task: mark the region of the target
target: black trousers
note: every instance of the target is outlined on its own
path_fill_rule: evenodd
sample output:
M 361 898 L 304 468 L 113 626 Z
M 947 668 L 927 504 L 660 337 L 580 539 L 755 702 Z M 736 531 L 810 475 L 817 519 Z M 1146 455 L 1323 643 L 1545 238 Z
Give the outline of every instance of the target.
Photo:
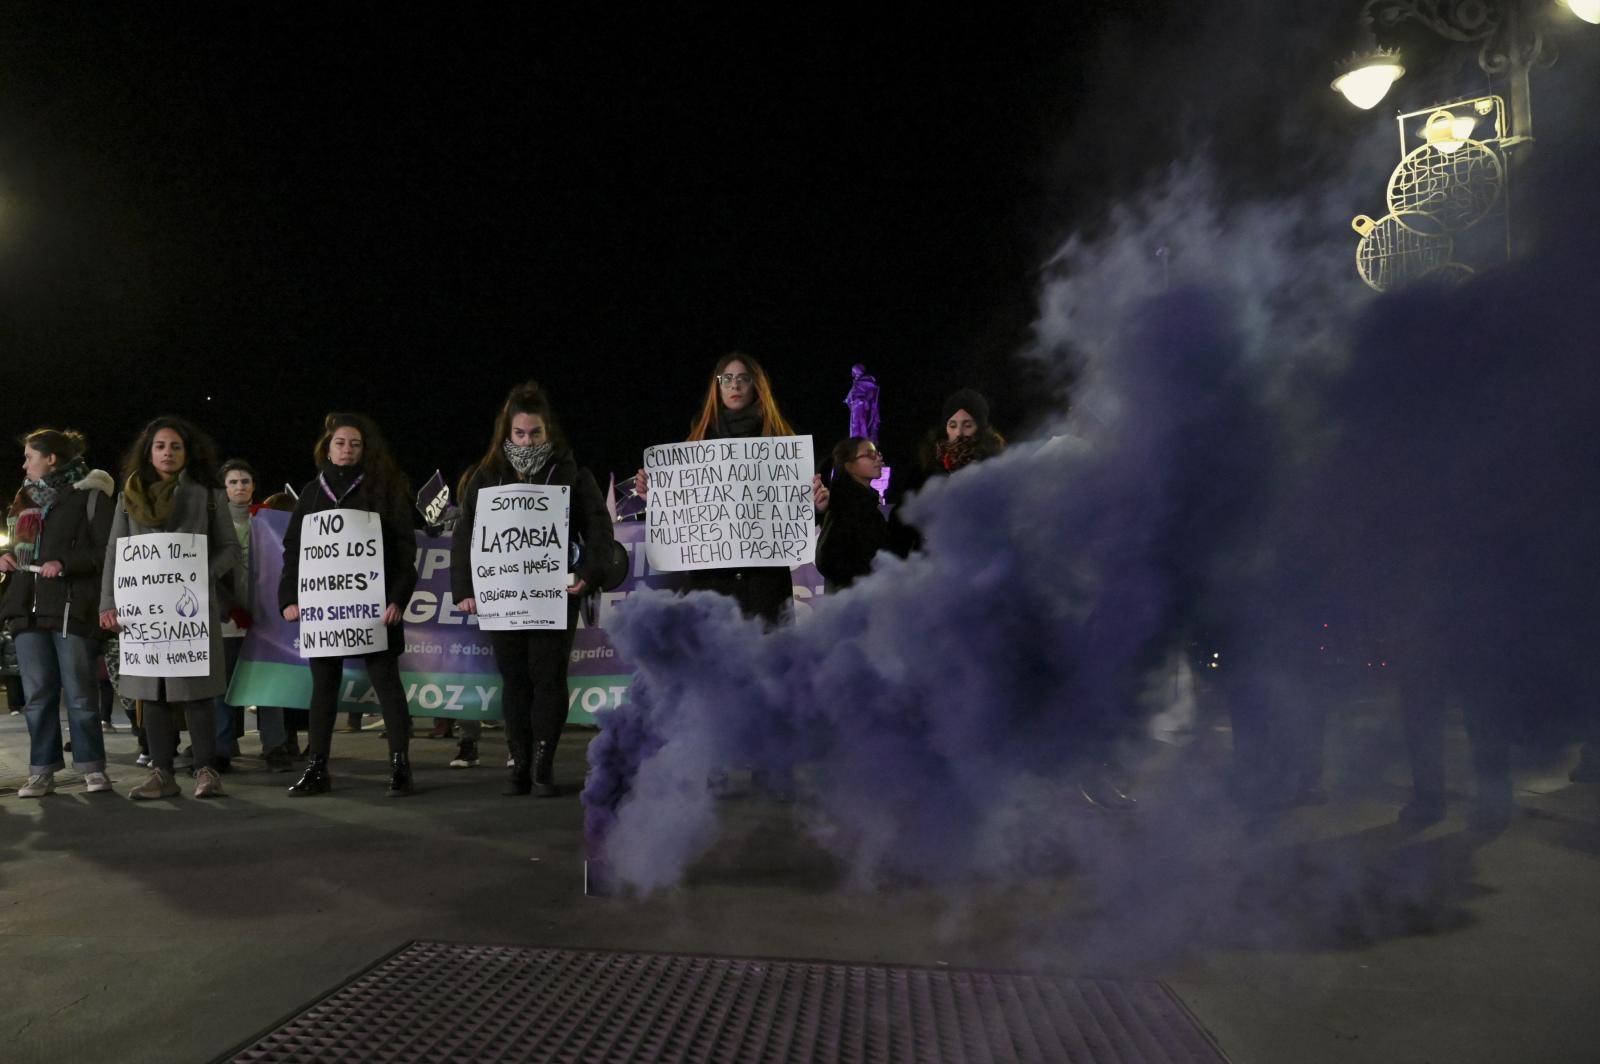
M 1445 732 L 1449 700 L 1437 692 L 1402 688 L 1404 733 L 1412 770 L 1413 790 L 1418 800 L 1428 803 L 1443 802 L 1445 790 Z M 1463 701 L 1463 719 L 1469 742 L 1479 800 L 1507 804 L 1511 799 L 1510 738 L 1504 717 L 1505 707 L 1494 703 L 1493 696 L 1484 692 L 1477 692 Z
M 574 629 L 570 626 L 560 631 L 496 631 L 488 633 L 502 680 L 502 709 L 509 752 L 519 765 L 531 765 L 534 742 L 556 743 L 566 722 L 569 704 L 567 679 Z
M 339 694 L 345 659 L 340 657 L 308 658 L 312 679 L 312 689 L 309 712 L 308 746 L 312 756 L 325 759 L 330 756 L 332 736 L 338 714 Z M 405 692 L 400 680 L 397 656 L 389 653 L 377 653 L 362 656 L 379 702 L 387 733 L 387 741 L 391 753 L 407 752 L 409 743 L 409 715 Z
M 183 711 L 193 750 L 194 765 L 198 768 L 212 766 L 214 756 L 214 699 L 207 698 L 199 700 L 168 702 L 148 700 L 143 702 L 143 727 L 152 763 L 165 771 L 172 772 L 177 746 L 175 711 Z

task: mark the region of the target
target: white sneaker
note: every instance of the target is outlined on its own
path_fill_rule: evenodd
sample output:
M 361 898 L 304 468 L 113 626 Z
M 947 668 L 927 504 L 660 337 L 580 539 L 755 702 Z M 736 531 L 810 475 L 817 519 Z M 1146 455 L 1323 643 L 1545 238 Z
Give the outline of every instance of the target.
M 136 765 L 140 767 L 149 767 L 152 763 L 150 756 L 145 753 L 140 753 L 136 759 Z
M 113 790 L 113 782 L 105 772 L 89 772 L 84 775 L 87 793 L 109 792 Z
M 54 789 L 54 783 L 53 772 L 30 776 L 24 786 L 18 789 L 17 795 L 24 798 L 39 797 L 52 793 Z

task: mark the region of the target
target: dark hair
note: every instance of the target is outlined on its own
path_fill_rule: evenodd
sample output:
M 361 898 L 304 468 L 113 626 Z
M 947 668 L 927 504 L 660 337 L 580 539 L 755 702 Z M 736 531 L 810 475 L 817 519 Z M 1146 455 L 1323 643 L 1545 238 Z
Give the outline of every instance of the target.
M 355 428 L 362 436 L 362 463 L 370 489 L 370 496 L 386 515 L 396 520 L 409 517 L 409 481 L 393 457 L 379 428 L 369 416 L 354 412 L 333 412 L 325 416 L 323 432 L 314 446 L 313 457 L 319 469 L 328 461 L 330 441 L 335 431 L 341 428 Z
M 84 454 L 87 449 L 87 441 L 83 434 L 74 430 L 63 430 L 41 427 L 19 438 L 25 448 L 30 448 L 42 454 L 56 456 L 60 465 L 65 465 Z
M 856 452 L 862 443 L 874 443 L 869 437 L 851 436 L 835 444 L 832 450 L 832 462 L 836 472 L 843 471 L 846 465 L 856 457 Z
M 735 361 L 742 361 L 750 372 L 757 402 L 762 412 L 762 436 L 787 436 L 795 434 L 793 428 L 780 412 L 768 377 L 762 366 L 752 357 L 735 351 L 722 357 L 715 366 L 701 409 L 692 423 L 687 439 L 691 441 L 703 440 L 717 421 L 722 405 L 717 377 L 723 373 L 728 365 Z
M 241 471 L 249 475 L 253 481 L 258 481 L 259 477 L 256 471 L 248 461 L 242 458 L 232 458 L 222 463 L 218 475 L 225 481 L 228 474 L 233 471 Z
M 156 434 L 163 429 L 169 429 L 177 433 L 183 441 L 186 458 L 182 471 L 191 482 L 199 484 L 209 489 L 218 487 L 216 450 L 210 437 L 187 419 L 170 415 L 155 418 L 146 425 L 124 456 L 122 471 L 124 484 L 136 474 L 147 487 L 160 479 L 149 458 Z
M 540 418 L 544 426 L 547 441 L 553 444 L 556 452 L 565 450 L 566 441 L 555 416 L 549 397 L 536 381 L 530 380 L 513 386 L 496 415 L 489 445 L 483 456 L 463 474 L 457 492 L 458 499 L 464 497 L 471 479 L 481 471 L 496 471 L 503 477 L 509 474 L 511 468 L 503 450 L 503 444 L 510 436 L 513 419 L 519 415 L 534 415 Z

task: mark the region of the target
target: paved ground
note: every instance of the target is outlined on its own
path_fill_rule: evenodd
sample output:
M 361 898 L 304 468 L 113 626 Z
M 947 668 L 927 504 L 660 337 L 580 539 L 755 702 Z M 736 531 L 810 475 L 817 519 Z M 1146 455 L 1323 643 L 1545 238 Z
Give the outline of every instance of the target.
M 1268 821 L 1248 820 L 1214 794 L 1215 757 L 1206 744 L 1155 753 L 1144 773 L 1138 814 L 1112 818 L 1088 807 L 1062 810 L 1082 848 L 1075 868 L 1046 867 L 1028 878 L 943 889 L 846 889 L 841 872 L 796 829 L 804 811 L 746 797 L 725 802 L 727 835 L 682 888 L 644 900 L 582 896 L 580 812 L 575 792 L 546 801 L 500 798 L 496 732 L 488 734 L 484 767 L 448 771 L 452 743 L 417 740 L 421 796 L 385 800 L 377 732 L 336 736 L 335 796 L 290 801 L 283 777 L 246 758 L 224 802 L 175 801 L 140 807 L 117 795 L 87 795 L 68 773 L 59 792 L 43 801 L 15 797 L 27 757 L 21 717 L 0 717 L 0 1060 L 204 1061 L 271 1024 L 411 938 L 985 967 L 1048 967 L 1081 974 L 1157 976 L 1173 987 L 1235 1063 L 1592 1061 L 1600 1058 L 1600 788 L 1569 786 L 1559 762 L 1519 767 L 1520 814 L 1511 831 L 1489 841 L 1468 835 L 1457 818 L 1417 836 L 1392 827 L 1403 781 L 1370 754 L 1397 739 L 1383 715 L 1343 720 L 1335 739 L 1335 802 Z M 133 740 L 124 728 L 109 743 L 119 790 L 136 781 Z M 581 770 L 581 733 L 563 746 L 557 775 L 576 787 Z

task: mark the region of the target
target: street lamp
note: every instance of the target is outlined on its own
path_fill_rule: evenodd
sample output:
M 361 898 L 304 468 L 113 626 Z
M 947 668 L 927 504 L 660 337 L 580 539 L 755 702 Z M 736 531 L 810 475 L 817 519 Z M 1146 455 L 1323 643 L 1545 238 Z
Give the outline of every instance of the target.
M 1563 0 L 1566 6 L 1579 18 L 1591 24 L 1600 25 L 1600 0 Z
M 1396 52 L 1379 49 L 1375 46 L 1372 50 L 1353 56 L 1345 65 L 1344 72 L 1331 83 L 1331 87 L 1342 94 L 1353 105 L 1364 110 L 1369 110 L 1382 100 L 1390 88 L 1405 72 Z

